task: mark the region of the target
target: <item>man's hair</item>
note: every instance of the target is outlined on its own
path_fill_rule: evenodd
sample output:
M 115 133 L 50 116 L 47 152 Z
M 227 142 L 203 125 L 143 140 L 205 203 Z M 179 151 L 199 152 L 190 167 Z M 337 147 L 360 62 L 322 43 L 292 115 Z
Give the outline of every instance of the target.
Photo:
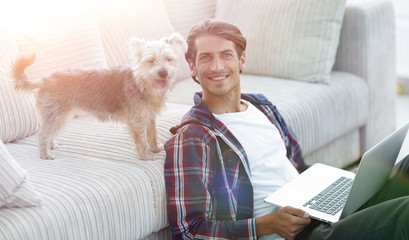
M 220 20 L 212 19 L 204 19 L 201 23 L 192 27 L 187 38 L 188 49 L 185 55 L 186 60 L 191 63 L 195 64 L 195 62 L 197 51 L 195 42 L 198 37 L 205 34 L 215 35 L 231 41 L 235 44 L 235 46 L 238 57 L 241 57 L 246 48 L 246 39 L 241 32 L 239 28 L 232 24 Z M 192 75 L 193 80 L 197 81 Z

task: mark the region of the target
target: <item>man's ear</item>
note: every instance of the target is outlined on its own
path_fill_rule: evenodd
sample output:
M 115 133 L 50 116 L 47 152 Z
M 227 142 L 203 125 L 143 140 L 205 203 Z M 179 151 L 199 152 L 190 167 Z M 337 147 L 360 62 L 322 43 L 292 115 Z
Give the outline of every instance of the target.
M 189 66 L 191 73 L 191 75 L 195 77 L 196 75 L 197 77 L 197 73 L 194 65 L 189 59 L 188 61 Z
M 194 81 L 200 85 L 200 81 L 198 79 L 200 78 L 198 78 L 196 69 L 194 63 L 193 63 L 189 60 L 188 59 L 188 63 L 191 73 L 191 77 Z
M 245 64 L 245 52 L 244 50 L 240 58 L 240 67 L 239 65 L 240 69 L 240 72 L 244 70 Z

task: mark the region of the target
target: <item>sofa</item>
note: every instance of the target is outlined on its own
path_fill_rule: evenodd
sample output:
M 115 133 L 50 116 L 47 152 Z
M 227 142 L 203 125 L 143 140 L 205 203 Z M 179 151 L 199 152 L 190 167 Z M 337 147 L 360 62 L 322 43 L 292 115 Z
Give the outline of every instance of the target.
M 68 123 L 58 138 L 59 148 L 55 151 L 56 159 L 47 161 L 39 158 L 36 135 L 41 121 L 35 108 L 35 96 L 15 91 L 9 73 L 13 61 L 18 54 L 29 51 L 37 52 L 37 61 L 26 71 L 29 78 L 36 79 L 59 68 L 75 66 L 90 67 L 113 66 L 128 64 L 128 42 L 130 37 L 157 39 L 167 36 L 176 31 L 186 37 L 191 26 L 205 18 L 217 18 L 237 24 L 247 38 L 246 67 L 241 76 L 242 92 L 262 93 L 276 105 L 287 123 L 298 136 L 306 162 L 310 164 L 319 162 L 338 167 L 346 167 L 358 161 L 363 153 L 395 129 L 395 95 L 396 91 L 394 17 L 393 7 L 389 0 L 292 0 L 288 1 L 210 0 L 185 1 L 181 0 L 120 0 L 116 1 L 102 1 L 99 5 L 72 12 L 50 15 L 44 28 L 29 32 L 15 32 L 8 21 L 0 22 L 0 171 L 0 239 L 171 239 L 167 221 L 166 198 L 163 170 L 165 151 L 158 153 L 152 161 L 139 161 L 126 125 L 116 122 L 101 122 L 84 113 L 79 113 Z M 193 96 L 201 87 L 190 78 L 190 70 L 181 55 L 177 82 L 168 96 L 165 110 L 157 117 L 158 141 L 163 145 L 171 135 L 169 128 L 176 125 L 193 104 Z

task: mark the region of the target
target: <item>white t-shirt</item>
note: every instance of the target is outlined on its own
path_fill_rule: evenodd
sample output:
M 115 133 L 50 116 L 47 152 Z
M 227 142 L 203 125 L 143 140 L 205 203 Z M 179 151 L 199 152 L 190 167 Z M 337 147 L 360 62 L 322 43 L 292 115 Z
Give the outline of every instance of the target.
M 224 124 L 225 124 L 242 145 L 248 157 L 251 174 L 250 179 L 253 187 L 254 201 L 254 217 L 259 217 L 275 211 L 277 209 L 272 205 L 264 202 L 264 199 L 273 192 L 296 177 L 298 173 L 296 169 L 287 158 L 285 145 L 277 128 L 268 120 L 267 116 L 250 103 L 242 100 L 248 107 L 246 111 L 240 112 L 220 114 L 213 115 Z

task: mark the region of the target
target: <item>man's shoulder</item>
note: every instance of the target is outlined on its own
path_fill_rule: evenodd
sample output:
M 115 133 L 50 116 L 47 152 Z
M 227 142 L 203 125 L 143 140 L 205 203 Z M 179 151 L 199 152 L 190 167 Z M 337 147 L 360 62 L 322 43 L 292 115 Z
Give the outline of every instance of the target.
M 265 96 L 262 94 L 257 94 L 243 93 L 242 95 L 242 99 L 246 100 L 254 104 L 259 105 L 273 105 L 269 99 Z
M 166 145 L 172 145 L 177 143 L 181 144 L 184 143 L 189 142 L 192 144 L 196 143 L 196 144 L 208 142 L 212 140 L 214 135 L 212 129 L 206 126 L 200 124 L 196 122 L 193 122 L 189 123 L 185 123 L 184 125 L 177 128 L 174 133 L 166 143 L 165 146 L 166 148 Z
M 187 137 L 194 136 L 198 136 L 200 137 L 210 131 L 210 130 L 208 127 L 201 124 L 197 122 L 188 122 L 190 123 L 186 123 L 182 126 L 176 131 L 175 135 L 179 134 L 183 134 L 185 136 L 189 136 Z

